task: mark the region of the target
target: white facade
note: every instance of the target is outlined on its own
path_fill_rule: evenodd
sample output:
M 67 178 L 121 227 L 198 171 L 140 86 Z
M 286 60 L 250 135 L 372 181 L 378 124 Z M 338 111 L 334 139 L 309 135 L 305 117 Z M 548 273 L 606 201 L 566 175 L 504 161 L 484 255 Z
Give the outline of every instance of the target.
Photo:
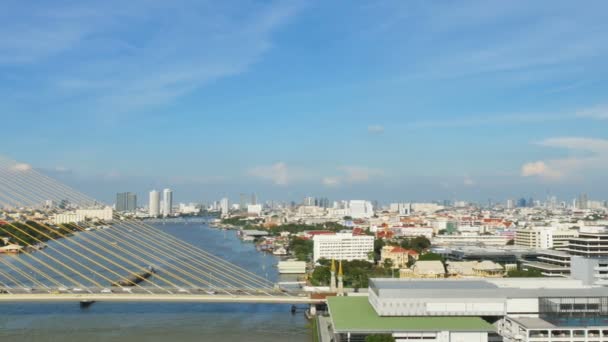
M 251 215 L 253 215 L 260 216 L 262 212 L 262 206 L 261 204 L 257 204 L 253 205 L 253 204 L 247 206 L 247 213 Z
M 74 223 L 82 222 L 88 219 L 91 220 L 95 220 L 112 221 L 113 217 L 113 209 L 109 207 L 98 209 L 79 209 L 73 212 L 57 214 L 53 217 L 53 221 L 55 224 Z
M 369 255 L 374 249 L 374 236 L 353 236 L 352 233 L 339 233 L 334 235 L 317 235 L 313 237 L 314 245 L 314 260 L 315 262 L 322 258 L 338 260 L 370 260 Z
M 172 211 L 173 203 L 173 192 L 169 189 L 164 189 L 163 192 L 163 196 L 162 215 L 167 216 L 171 215 Z
M 398 229 L 397 235 L 404 237 L 414 237 L 423 236 L 430 240 L 431 239 L 433 235 L 434 229 L 430 227 L 402 227 Z M 394 227 L 393 230 L 397 230 Z
M 393 213 L 396 213 L 402 216 L 410 215 L 411 211 L 411 204 L 409 203 L 391 203 L 389 206 L 389 211 Z
M 476 244 L 481 243 L 487 245 L 492 245 L 503 246 L 507 244 L 510 239 L 508 236 L 490 235 L 468 235 L 462 234 L 464 235 L 438 235 L 433 238 L 432 243 L 439 245 L 447 245 L 455 243 L 465 243 Z
M 152 190 L 149 194 L 149 216 L 154 217 L 156 217 L 160 215 L 160 194 L 157 190 Z
M 570 239 L 578 236 L 578 232 L 575 230 L 570 230 L 558 229 L 554 227 L 535 227 L 531 228 L 516 229 L 515 240 L 515 245 L 531 248 L 549 249 L 553 248 L 557 248 L 557 249 L 566 247 Z
M 371 202 L 362 200 L 350 200 L 349 203 L 349 213 L 352 218 L 369 218 L 374 215 L 373 206 Z
M 220 201 L 220 207 L 221 215 L 224 216 L 228 215 L 229 211 L 229 202 L 228 198 L 222 198 Z

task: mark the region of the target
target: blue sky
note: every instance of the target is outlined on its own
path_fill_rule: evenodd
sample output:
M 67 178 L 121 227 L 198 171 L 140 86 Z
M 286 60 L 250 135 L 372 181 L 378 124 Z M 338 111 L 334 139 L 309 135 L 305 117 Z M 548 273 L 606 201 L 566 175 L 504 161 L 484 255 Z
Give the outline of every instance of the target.
M 176 200 L 208 200 L 255 191 L 261 199 L 298 200 L 305 195 L 390 201 L 443 199 L 498 200 L 522 196 L 544 198 L 549 192 L 567 200 L 584 190 L 593 198 L 606 199 L 608 188 L 603 176 L 608 166 L 608 23 L 605 19 L 608 4 L 604 1 L 573 2 L 569 1 L 204 1 L 7 1 L 3 1 L 0 17 L 0 112 L 4 129 L 1 154 L 30 164 L 103 200 L 110 200 L 116 191 L 145 191 L 166 186 L 176 188 Z

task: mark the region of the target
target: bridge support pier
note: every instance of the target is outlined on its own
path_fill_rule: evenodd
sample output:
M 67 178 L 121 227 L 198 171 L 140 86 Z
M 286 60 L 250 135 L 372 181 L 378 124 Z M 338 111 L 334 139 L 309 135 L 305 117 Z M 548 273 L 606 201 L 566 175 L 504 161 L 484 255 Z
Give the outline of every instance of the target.
M 316 316 L 317 312 L 316 304 L 311 304 L 309 310 L 309 315 L 312 317 Z

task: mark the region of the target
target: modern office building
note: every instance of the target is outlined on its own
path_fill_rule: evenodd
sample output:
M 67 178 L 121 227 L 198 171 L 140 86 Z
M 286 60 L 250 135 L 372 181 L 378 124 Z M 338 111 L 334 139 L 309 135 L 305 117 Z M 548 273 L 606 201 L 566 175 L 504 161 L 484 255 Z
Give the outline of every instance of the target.
M 157 217 L 160 216 L 160 194 L 157 190 L 152 190 L 149 194 L 149 216 L 153 217 Z
M 550 250 L 541 250 L 534 261 L 526 261 L 522 263 L 522 268 L 528 270 L 539 270 L 544 277 L 567 277 L 570 275 L 571 265 L 571 255 L 564 251 Z
M 524 228 L 520 228 L 516 230 L 514 244 L 522 247 L 546 249 L 555 249 L 560 250 L 565 248 L 569 244 L 570 239 L 578 236 L 578 231 L 573 229 L 561 229 L 554 227 L 528 227 Z
M 172 190 L 168 189 L 164 189 L 163 192 L 162 213 L 163 216 L 168 216 L 172 214 L 173 200 L 173 194 Z
M 118 193 L 116 196 L 116 212 L 135 212 L 137 208 L 137 195 L 133 193 L 129 192 L 122 193 Z
M 508 278 L 411 280 L 387 279 L 370 279 L 369 297 L 328 297 L 328 306 L 331 318 L 330 331 L 335 342 L 352 342 L 365 341 L 366 336 L 373 334 L 391 334 L 398 341 L 461 342 L 567 342 L 592 342 L 608 341 L 608 288 L 587 286 L 576 280 L 561 278 Z
M 374 237 L 365 235 L 354 235 L 351 233 L 338 233 L 331 235 L 315 235 L 313 238 L 314 245 L 313 249 L 314 259 L 315 262 L 322 258 L 330 260 L 370 260 L 370 252 L 373 252 L 374 248 Z

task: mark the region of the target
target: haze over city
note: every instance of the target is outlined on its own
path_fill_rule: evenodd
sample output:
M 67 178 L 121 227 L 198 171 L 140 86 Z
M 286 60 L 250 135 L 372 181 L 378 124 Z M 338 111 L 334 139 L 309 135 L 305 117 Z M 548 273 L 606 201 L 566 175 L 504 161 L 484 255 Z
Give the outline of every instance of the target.
M 420 1 L 344 2 L 273 1 L 199 2 L 108 1 L 93 3 L 59 1 L 36 3 L 7 1 L 0 12 L 0 89 L 4 152 L 111 204 L 117 191 L 135 191 L 143 198 L 152 188 L 172 187 L 179 201 L 207 201 L 226 196 L 236 200 L 239 193 L 257 193 L 262 200 L 299 200 L 305 196 L 324 196 L 334 199 L 358 198 L 383 201 L 436 200 L 502 201 L 508 198 L 557 196 L 566 202 L 585 192 L 592 198 L 604 198 L 608 187 L 601 177 L 608 164 L 606 77 L 608 62 L 606 3 L 601 1 L 469 1 L 454 3 Z

